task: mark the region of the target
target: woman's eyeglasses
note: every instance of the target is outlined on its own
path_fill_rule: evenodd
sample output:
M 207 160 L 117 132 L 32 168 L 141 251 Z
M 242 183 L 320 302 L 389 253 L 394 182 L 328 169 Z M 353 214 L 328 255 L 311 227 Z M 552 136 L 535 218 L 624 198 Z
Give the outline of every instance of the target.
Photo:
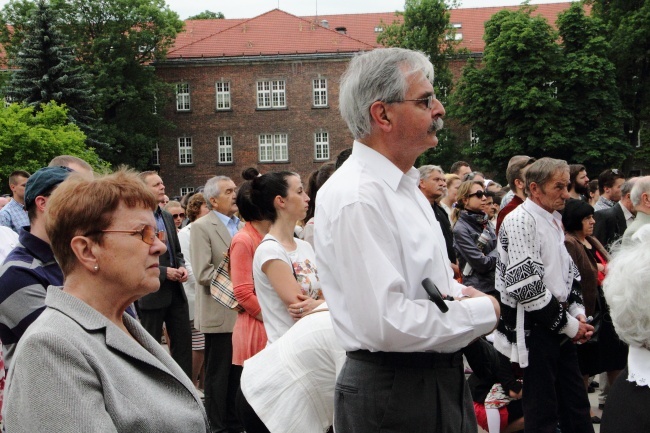
M 142 241 L 149 245 L 153 245 L 156 238 L 162 242 L 166 242 L 166 233 L 164 230 L 158 231 L 156 227 L 150 225 L 146 225 L 140 230 L 102 230 L 94 232 L 87 233 L 85 236 L 96 233 L 126 233 L 131 235 L 135 235 L 137 234 L 141 236 Z
M 186 215 L 185 213 L 180 213 L 178 214 L 172 214 L 173 219 L 179 218 L 184 219 Z
M 481 190 L 479 190 L 474 193 L 468 195 L 467 197 L 470 198 L 474 196 L 475 196 L 479 199 L 481 199 L 485 196 L 485 192 Z

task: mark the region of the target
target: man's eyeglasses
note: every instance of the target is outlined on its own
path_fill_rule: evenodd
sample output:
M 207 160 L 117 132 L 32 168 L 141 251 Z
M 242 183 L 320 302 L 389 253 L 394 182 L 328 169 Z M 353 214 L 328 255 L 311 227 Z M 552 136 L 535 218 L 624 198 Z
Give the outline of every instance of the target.
M 467 197 L 470 198 L 474 196 L 475 196 L 480 199 L 481 199 L 485 196 L 485 192 L 481 190 L 479 190 L 474 193 L 468 195 Z
M 173 219 L 175 219 L 179 217 L 182 219 L 184 219 L 186 215 L 184 214 L 186 213 L 181 213 L 177 214 L 172 214 Z
M 145 225 L 141 230 L 102 230 L 94 232 L 87 233 L 86 236 L 96 233 L 126 233 L 131 235 L 135 235 L 137 234 L 141 236 L 142 241 L 149 245 L 153 245 L 157 237 L 162 243 L 166 241 L 166 231 L 159 231 L 154 227 L 149 225 Z
M 410 99 L 406 99 L 394 101 L 386 101 L 384 102 L 391 103 L 413 102 L 426 102 L 426 105 L 427 109 L 431 110 L 434 106 L 436 99 L 435 93 L 425 98 Z

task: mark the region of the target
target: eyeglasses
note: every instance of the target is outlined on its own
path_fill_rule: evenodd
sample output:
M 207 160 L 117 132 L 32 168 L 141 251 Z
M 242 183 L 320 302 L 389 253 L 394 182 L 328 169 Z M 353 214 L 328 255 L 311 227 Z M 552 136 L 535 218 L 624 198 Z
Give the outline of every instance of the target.
M 96 233 L 126 233 L 131 235 L 135 235 L 137 234 L 141 236 L 142 241 L 149 245 L 153 245 L 156 238 L 162 242 L 166 242 L 166 231 L 159 231 L 154 227 L 150 225 L 146 225 L 140 230 L 102 230 L 94 232 L 87 233 L 86 236 Z
M 175 219 L 179 217 L 182 219 L 184 219 L 186 215 L 184 214 L 186 213 L 180 213 L 178 214 L 174 214 L 172 215 L 173 219 Z
M 619 175 L 619 170 L 617 169 L 612 169 L 610 170 L 612 174 L 617 175 Z
M 386 101 L 384 102 L 391 103 L 412 102 L 426 102 L 426 105 L 427 109 L 431 110 L 434 106 L 436 100 L 436 96 L 437 95 L 433 94 L 425 98 L 410 99 L 406 99 L 395 101 Z
M 481 190 L 479 190 L 474 193 L 468 195 L 467 197 L 470 198 L 474 196 L 475 196 L 480 199 L 484 197 L 485 196 L 485 192 Z

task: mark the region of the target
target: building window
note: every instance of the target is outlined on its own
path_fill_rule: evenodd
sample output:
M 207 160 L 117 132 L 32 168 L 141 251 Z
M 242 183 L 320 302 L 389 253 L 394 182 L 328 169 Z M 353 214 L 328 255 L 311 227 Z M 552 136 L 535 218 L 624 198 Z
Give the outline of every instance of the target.
M 317 132 L 315 135 L 315 160 L 327 160 L 330 158 L 329 141 L 329 137 L 327 132 Z
M 152 150 L 152 165 L 157 166 L 161 165 L 160 164 L 159 156 L 160 150 L 158 144 L 159 143 L 156 143 Z
M 271 81 L 259 81 L 257 84 L 257 108 L 282 108 L 286 107 L 286 95 L 285 80 L 273 80 Z
M 231 110 L 230 82 L 217 82 L 215 86 L 216 88 L 216 110 Z
M 287 134 L 259 134 L 259 162 L 284 162 L 288 161 L 288 153 Z
M 316 107 L 327 107 L 328 103 L 327 90 L 327 80 L 322 78 L 318 78 L 313 80 L 313 105 Z
M 188 83 L 180 83 L 176 85 L 176 107 L 177 111 L 190 111 L 190 87 Z
M 179 164 L 184 165 L 193 164 L 192 143 L 192 137 L 179 137 L 178 141 L 179 155 Z
M 180 196 L 182 197 L 189 193 L 193 192 L 194 191 L 194 187 L 189 187 L 185 186 L 187 187 L 181 187 L 180 190 Z
M 14 101 L 14 98 L 8 95 L 7 94 L 4 98 L 4 107 L 6 108 L 10 106 Z
M 376 34 L 377 33 L 383 32 L 383 27 L 379 26 L 375 26 L 374 30 Z
M 157 115 L 158 114 L 157 109 L 157 96 L 155 95 L 153 95 L 153 99 L 151 108 L 151 112 L 153 115 Z
M 480 140 L 479 141 L 479 137 L 477 133 L 474 129 L 470 129 L 470 145 L 473 146 L 478 144 Z
M 229 164 L 233 163 L 232 136 L 219 136 L 218 139 L 218 150 L 219 164 Z

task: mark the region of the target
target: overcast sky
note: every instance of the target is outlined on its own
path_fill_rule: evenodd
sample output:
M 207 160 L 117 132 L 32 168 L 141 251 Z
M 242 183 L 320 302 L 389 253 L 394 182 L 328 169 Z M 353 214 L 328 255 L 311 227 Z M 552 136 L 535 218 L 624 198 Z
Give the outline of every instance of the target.
M 356 13 L 381 12 L 389 12 L 399 10 L 403 10 L 404 0 L 271 0 L 166 0 L 171 10 L 177 12 L 182 20 L 206 10 L 224 13 L 226 18 L 251 18 L 278 7 L 285 11 L 298 16 L 313 15 Z M 521 4 L 523 0 L 462 0 L 462 7 L 508 6 Z M 555 3 L 562 2 L 557 0 L 532 0 L 530 4 Z M 0 7 L 4 6 L 10 0 L 0 0 Z

